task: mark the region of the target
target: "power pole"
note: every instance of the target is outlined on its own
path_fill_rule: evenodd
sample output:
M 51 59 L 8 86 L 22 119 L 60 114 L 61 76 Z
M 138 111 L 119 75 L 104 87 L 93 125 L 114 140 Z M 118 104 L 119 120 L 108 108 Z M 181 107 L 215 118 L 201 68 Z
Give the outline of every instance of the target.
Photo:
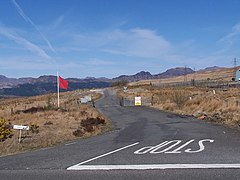
M 238 64 L 237 58 L 234 58 L 234 61 L 233 61 L 235 69 L 237 66 L 237 62 Z
M 238 62 L 237 58 L 234 58 L 233 62 L 234 66 L 234 70 L 233 75 L 234 78 L 232 79 L 236 78 L 235 75 L 237 71 L 237 66 Z
M 193 78 L 195 81 L 196 77 L 196 68 L 194 66 L 194 76 Z
M 187 82 L 187 67 L 185 65 L 184 72 L 184 82 Z

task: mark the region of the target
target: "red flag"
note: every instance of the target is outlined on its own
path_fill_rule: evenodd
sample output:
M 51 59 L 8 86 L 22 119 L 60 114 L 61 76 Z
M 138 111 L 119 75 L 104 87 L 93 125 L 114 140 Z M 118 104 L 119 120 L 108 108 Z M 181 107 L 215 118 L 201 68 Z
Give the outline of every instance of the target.
M 68 81 L 59 76 L 59 87 L 66 90 L 68 89 Z

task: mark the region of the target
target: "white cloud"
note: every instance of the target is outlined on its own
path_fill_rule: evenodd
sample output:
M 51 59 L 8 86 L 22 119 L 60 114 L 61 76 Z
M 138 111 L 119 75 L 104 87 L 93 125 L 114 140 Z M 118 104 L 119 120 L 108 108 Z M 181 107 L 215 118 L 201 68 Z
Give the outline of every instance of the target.
M 38 32 L 47 44 L 48 46 L 51 50 L 51 51 L 55 52 L 55 51 L 50 42 L 39 29 L 33 21 L 27 16 L 19 5 L 15 0 L 12 0 L 12 2 L 16 8 L 18 12 L 24 20 L 32 25 Z
M 0 25 L 0 34 L 17 43 L 23 46 L 34 53 L 35 53 L 40 56 L 46 59 L 51 59 L 51 58 L 45 51 L 35 44 L 34 44 L 31 42 L 25 39 L 17 34 L 13 32 L 11 32 L 11 30 L 5 27 L 1 26 L 1 23 Z
M 75 46 L 84 47 L 91 50 L 95 50 L 109 53 L 113 54 L 136 57 L 145 58 L 159 58 L 168 52 L 171 48 L 171 43 L 162 36 L 157 34 L 155 31 L 147 29 L 136 28 L 134 29 L 125 30 L 117 29 L 87 34 L 75 34 L 72 38 Z
M 59 16 L 54 22 L 53 22 L 51 26 L 53 27 L 51 28 L 58 28 L 62 23 L 64 19 L 64 15 Z
M 122 47 L 125 52 L 130 55 L 137 56 L 155 58 L 161 57 L 164 54 L 169 51 L 171 45 L 170 44 L 170 43 L 161 36 L 156 34 L 156 32 L 149 30 L 145 29 L 141 29 L 137 28 L 139 29 L 132 29 L 128 35 L 126 41 L 130 41 L 125 45 L 127 45 L 126 47 Z
M 231 32 L 230 32 L 219 40 L 218 42 L 229 43 L 227 44 L 231 45 L 237 41 L 240 41 L 240 23 L 237 24 L 232 27 L 232 28 Z

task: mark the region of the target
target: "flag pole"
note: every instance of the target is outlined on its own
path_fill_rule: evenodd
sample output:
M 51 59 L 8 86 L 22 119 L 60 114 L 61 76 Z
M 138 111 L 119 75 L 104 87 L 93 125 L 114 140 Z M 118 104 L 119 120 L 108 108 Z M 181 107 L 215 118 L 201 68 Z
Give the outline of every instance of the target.
M 58 109 L 60 106 L 60 96 L 59 83 L 59 75 L 57 71 L 57 86 L 58 100 Z

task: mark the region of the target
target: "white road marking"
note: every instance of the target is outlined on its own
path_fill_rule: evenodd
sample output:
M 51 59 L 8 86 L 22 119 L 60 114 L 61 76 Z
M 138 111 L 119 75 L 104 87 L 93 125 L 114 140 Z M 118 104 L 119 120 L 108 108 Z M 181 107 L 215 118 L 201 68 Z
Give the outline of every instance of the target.
M 166 141 L 162 142 L 162 143 L 155 146 L 147 146 L 140 149 L 134 152 L 134 154 L 143 155 L 148 153 L 153 154 L 169 153 L 175 154 L 173 153 L 178 154 L 182 153 L 181 149 L 188 147 L 187 146 L 192 143 L 198 143 L 194 141 L 196 140 L 195 139 L 191 139 L 193 140 L 190 140 L 185 143 L 182 141 L 183 140 L 178 140 Z M 207 142 L 212 143 L 215 141 L 211 139 L 203 139 L 198 142 L 199 148 L 198 150 L 193 150 L 190 148 L 189 148 L 184 151 L 182 152 L 188 153 L 197 153 L 201 152 L 205 150 L 205 146 L 204 143 Z M 176 147 L 180 145 L 182 145 L 179 147 Z M 183 145 L 180 144 L 183 143 L 184 143 Z
M 211 139 L 207 139 L 199 141 L 199 143 L 200 149 L 195 151 L 193 151 L 190 149 L 185 150 L 185 152 L 190 153 L 197 153 L 203 151 L 205 149 L 205 145 L 204 147 L 203 142 L 208 142 L 212 143 L 215 141 Z
M 136 142 L 136 143 L 123 147 L 110 152 L 104 154 L 93 158 L 80 163 L 75 165 L 68 168 L 66 169 L 68 170 L 72 170 L 80 166 L 81 165 L 95 160 L 109 155 L 120 151 L 131 147 L 139 144 L 139 142 Z
M 150 164 L 146 165 L 76 165 L 68 168 L 67 170 L 155 170 L 174 169 L 240 169 L 240 164 Z
M 73 143 L 68 143 L 64 145 L 67 146 L 76 144 L 76 142 L 71 142 Z

